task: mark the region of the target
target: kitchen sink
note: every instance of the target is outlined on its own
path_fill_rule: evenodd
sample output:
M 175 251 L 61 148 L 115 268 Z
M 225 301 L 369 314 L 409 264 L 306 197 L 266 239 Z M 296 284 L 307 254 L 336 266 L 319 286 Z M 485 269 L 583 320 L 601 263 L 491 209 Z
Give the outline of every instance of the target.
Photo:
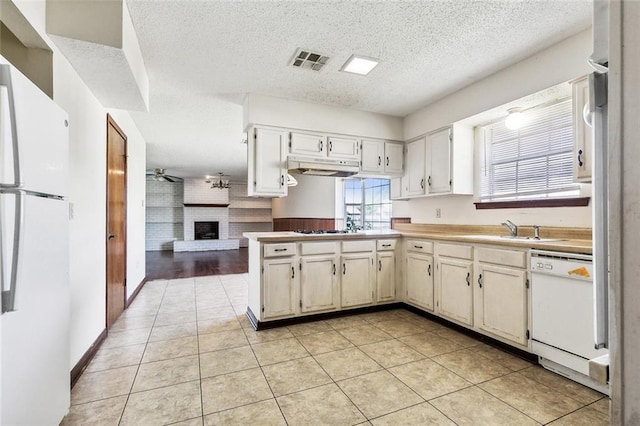
M 520 241 L 530 243 L 541 242 L 545 242 L 562 241 L 562 239 L 544 238 L 536 239 L 532 237 L 524 236 L 518 236 L 514 237 L 510 236 L 483 235 L 463 235 L 466 237 L 480 240 L 495 241 Z

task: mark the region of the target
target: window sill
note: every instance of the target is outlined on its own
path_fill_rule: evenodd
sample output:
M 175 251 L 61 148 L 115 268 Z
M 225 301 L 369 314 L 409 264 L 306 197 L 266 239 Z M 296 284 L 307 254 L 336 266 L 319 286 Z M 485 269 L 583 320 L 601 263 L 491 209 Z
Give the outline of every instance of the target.
M 500 201 L 478 202 L 474 202 L 476 209 L 495 209 L 518 208 L 568 207 L 588 206 L 590 201 L 590 197 L 581 197 L 577 198 L 554 198 L 542 199 L 520 200 Z

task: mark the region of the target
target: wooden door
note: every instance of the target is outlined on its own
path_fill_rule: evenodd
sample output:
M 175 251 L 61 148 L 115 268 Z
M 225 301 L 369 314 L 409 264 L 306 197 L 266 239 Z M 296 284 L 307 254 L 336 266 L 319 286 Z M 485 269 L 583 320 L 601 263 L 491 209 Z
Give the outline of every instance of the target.
M 317 157 L 325 157 L 327 149 L 326 137 L 320 134 L 304 133 L 300 133 L 292 132 L 290 137 L 291 139 L 291 155 L 299 155 Z
M 425 139 L 423 138 L 412 142 L 407 145 L 407 161 L 406 163 L 407 169 L 405 174 L 407 178 L 406 181 L 406 195 L 412 196 L 417 195 L 425 195 Z
M 380 173 L 384 171 L 384 141 L 363 139 L 361 147 L 361 171 L 367 172 Z
M 126 162 L 126 136 L 115 123 L 111 116 L 107 115 L 107 163 L 106 244 L 106 324 L 108 328 L 113 324 L 124 309 L 126 297 L 126 177 L 127 173 Z
M 256 130 L 255 145 L 255 187 L 254 195 L 275 196 L 287 196 L 286 171 L 286 151 L 287 147 L 286 138 L 286 132 L 279 130 L 257 128 Z
M 359 160 L 359 144 L 357 139 L 348 138 L 328 137 L 328 151 L 327 153 L 328 157 L 333 158 Z
M 428 146 L 427 150 L 430 154 L 427 162 L 430 164 L 427 181 L 429 193 L 445 193 L 451 191 L 451 150 L 450 129 L 447 128 L 428 136 Z
M 404 144 L 398 143 L 389 142 L 385 142 L 385 158 L 384 165 L 386 173 L 403 174 L 403 160 Z

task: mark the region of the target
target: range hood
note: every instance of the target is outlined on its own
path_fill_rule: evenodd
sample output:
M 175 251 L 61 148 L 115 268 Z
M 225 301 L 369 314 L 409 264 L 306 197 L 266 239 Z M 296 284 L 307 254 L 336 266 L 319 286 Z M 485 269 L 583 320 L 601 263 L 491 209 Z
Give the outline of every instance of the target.
M 288 157 L 288 171 L 292 174 L 298 174 L 322 176 L 341 177 L 346 177 L 354 175 L 360 171 L 358 160 L 340 160 L 324 158 L 302 157 Z

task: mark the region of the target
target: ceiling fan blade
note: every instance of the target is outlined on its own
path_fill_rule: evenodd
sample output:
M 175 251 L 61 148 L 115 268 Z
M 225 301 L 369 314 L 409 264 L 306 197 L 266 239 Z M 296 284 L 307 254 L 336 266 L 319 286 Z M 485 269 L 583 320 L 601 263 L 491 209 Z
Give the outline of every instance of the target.
M 165 175 L 164 177 L 163 175 L 163 178 L 164 180 L 169 182 L 171 183 L 175 183 L 175 180 L 171 177 L 169 177 Z

